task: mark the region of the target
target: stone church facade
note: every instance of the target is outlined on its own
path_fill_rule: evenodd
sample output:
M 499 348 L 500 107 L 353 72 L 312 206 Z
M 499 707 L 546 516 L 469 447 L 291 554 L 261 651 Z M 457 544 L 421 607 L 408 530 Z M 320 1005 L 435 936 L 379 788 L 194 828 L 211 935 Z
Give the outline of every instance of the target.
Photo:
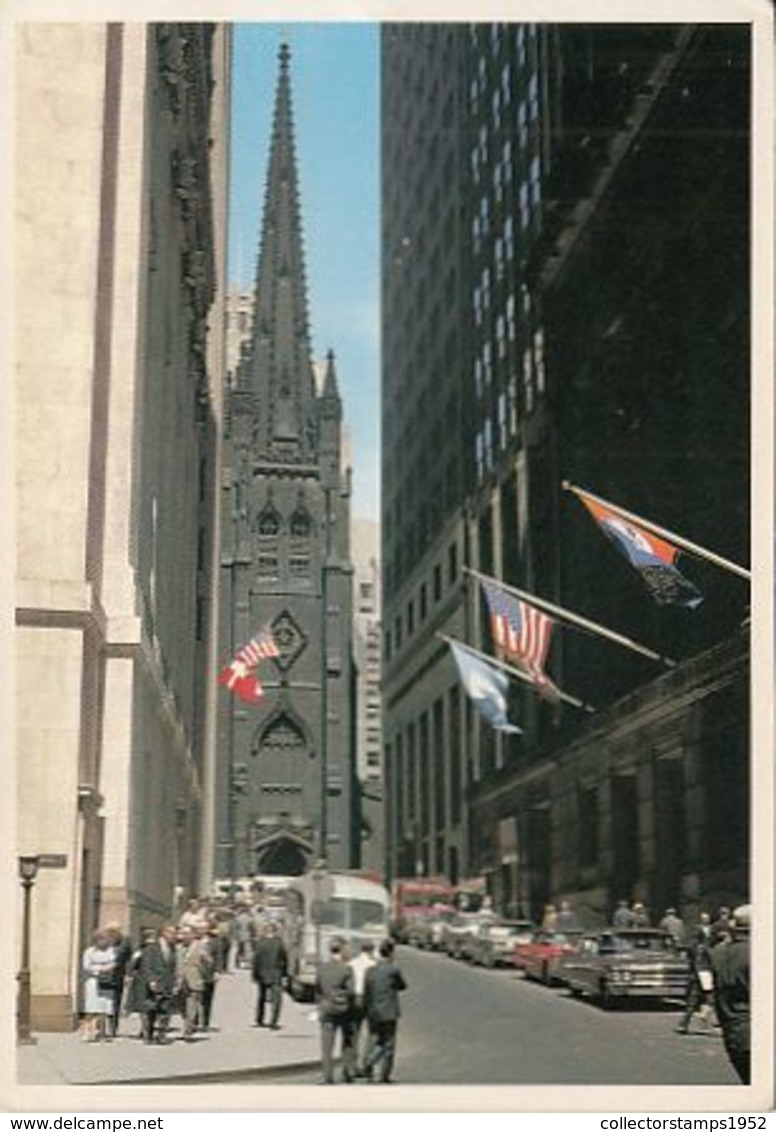
M 216 875 L 299 874 L 321 857 L 332 867 L 347 867 L 354 861 L 354 672 L 352 658 L 352 570 L 349 545 L 350 475 L 342 459 L 342 408 L 333 353 L 329 352 L 319 387 L 311 354 L 291 99 L 289 49 L 281 51 L 250 338 L 244 345 L 226 404 L 222 490 L 221 659 L 224 664 L 261 629 L 270 628 L 281 655 L 260 662 L 258 673 L 265 695 L 255 704 L 245 704 L 223 688 L 219 708 L 216 852 Z

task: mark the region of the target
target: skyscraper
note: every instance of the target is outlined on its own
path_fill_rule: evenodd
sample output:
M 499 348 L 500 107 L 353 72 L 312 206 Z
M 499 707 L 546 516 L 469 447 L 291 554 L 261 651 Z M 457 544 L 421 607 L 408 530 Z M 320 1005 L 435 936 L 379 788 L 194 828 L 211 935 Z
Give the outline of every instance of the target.
M 730 839 L 730 875 L 744 872 L 746 750 L 744 642 L 739 635 L 748 597 L 745 583 L 693 561 L 692 573 L 706 595 L 701 616 L 656 605 L 560 486 L 567 477 L 746 563 L 748 559 L 748 205 L 750 61 L 748 31 L 741 26 L 482 24 L 385 24 L 382 30 L 384 739 L 389 870 L 394 874 L 487 872 L 505 905 L 517 898 L 516 869 L 532 906 L 559 884 L 591 886 L 616 859 L 613 875 L 630 888 L 651 873 L 660 900 L 682 871 L 700 871 L 675 834 L 651 816 L 653 780 L 666 797 L 683 798 L 684 785 L 707 773 L 707 797 L 715 796 L 712 770 L 696 768 L 691 713 L 672 726 L 671 756 L 613 769 L 611 785 L 600 765 L 581 784 L 555 773 L 550 762 L 586 729 L 579 711 L 555 708 L 515 682 L 508 705 L 524 734 L 503 736 L 481 723 L 462 694 L 444 636 L 457 637 L 489 653 L 495 647 L 474 569 L 603 622 L 679 660 L 725 642 L 737 656 L 730 682 L 729 782 L 736 802 L 736 837 Z M 601 710 L 660 674 L 653 660 L 555 625 L 548 674 Z M 584 836 L 590 866 L 582 879 L 574 874 L 578 817 L 593 814 Z M 692 812 L 696 847 L 712 809 Z M 624 824 L 608 808 L 629 790 Z M 649 735 L 640 742 L 644 753 L 665 744 Z
M 353 835 L 352 586 L 349 544 L 350 474 L 342 465 L 342 408 L 333 353 L 328 352 L 321 390 L 316 389 L 309 333 L 301 217 L 293 127 L 289 47 L 281 46 L 251 329 L 228 399 L 224 475 L 221 635 L 224 664 L 263 627 L 269 627 L 281 654 L 261 662 L 259 673 L 265 696 L 253 706 L 222 693 L 219 738 L 220 754 L 217 873 L 222 876 L 249 873 L 297 874 L 319 856 L 340 868 L 351 863 Z

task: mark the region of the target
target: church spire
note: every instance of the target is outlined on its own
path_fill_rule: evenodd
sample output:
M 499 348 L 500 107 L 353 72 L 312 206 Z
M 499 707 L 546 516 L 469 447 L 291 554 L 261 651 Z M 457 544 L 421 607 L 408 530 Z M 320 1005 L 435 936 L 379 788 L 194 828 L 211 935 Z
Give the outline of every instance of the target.
M 284 42 L 279 51 L 279 67 L 258 261 L 252 339 L 240 376 L 240 384 L 258 396 L 258 414 L 256 438 L 257 454 L 262 459 L 284 463 L 309 463 L 314 457 L 316 438 L 315 391 L 311 358 L 297 168 L 294 138 L 290 75 L 290 49 Z

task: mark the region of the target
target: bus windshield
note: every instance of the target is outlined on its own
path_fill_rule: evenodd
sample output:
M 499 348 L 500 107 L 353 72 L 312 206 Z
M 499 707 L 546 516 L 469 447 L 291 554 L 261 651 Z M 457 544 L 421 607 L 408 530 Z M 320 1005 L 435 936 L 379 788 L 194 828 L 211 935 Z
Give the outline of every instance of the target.
M 383 927 L 386 920 L 386 910 L 379 902 L 364 900 L 334 897 L 323 905 L 321 911 L 321 924 L 354 930 L 362 929 L 368 926 Z

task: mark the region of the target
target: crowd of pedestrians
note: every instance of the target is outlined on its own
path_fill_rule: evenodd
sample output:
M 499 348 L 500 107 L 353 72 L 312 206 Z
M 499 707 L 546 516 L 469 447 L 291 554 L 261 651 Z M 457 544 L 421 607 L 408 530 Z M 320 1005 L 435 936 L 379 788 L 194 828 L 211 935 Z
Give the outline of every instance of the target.
M 265 954 L 264 940 L 275 938 L 275 948 L 280 942 L 273 919 L 280 914 L 276 907 L 254 898 L 235 906 L 221 898 L 208 902 L 192 898 L 177 919 L 159 928 L 142 927 L 136 947 L 115 922 L 97 930 L 82 956 L 81 1037 L 88 1042 L 110 1041 L 119 1035 L 122 1017 L 127 1025 L 133 1015 L 138 1021 L 134 1035 L 148 1044 L 163 1044 L 170 1040 L 171 1020 L 178 1015 L 182 1040 L 191 1041 L 196 1032 L 209 1032 L 218 978 L 229 970 L 251 967 L 261 995 L 272 1003 L 272 1026 L 277 1027 L 280 1008 L 280 987 L 286 968 L 271 977 L 263 967 L 257 975 L 256 958 Z
M 247 968 L 256 987 L 254 1026 L 276 1031 L 281 1028 L 283 992 L 288 980 L 288 958 L 282 931 L 282 908 L 250 899 L 236 905 L 192 899 L 176 920 L 159 928 L 142 928 L 136 947 L 114 922 L 95 932 L 82 957 L 82 995 L 81 1036 L 85 1042 L 110 1041 L 119 1036 L 121 1024 L 135 1027 L 132 1035 L 146 1044 L 165 1045 L 172 1040 L 173 1019 L 177 1019 L 176 1033 L 184 1042 L 209 1031 L 218 979 L 227 972 Z M 394 959 L 394 945 L 388 938 L 378 946 L 367 940 L 353 957 L 345 939 L 331 939 L 328 959 L 320 964 L 315 987 L 316 1012 L 320 1028 L 322 1083 L 334 1084 L 335 1051 L 342 1064 L 342 1081 L 349 1083 L 358 1079 L 391 1083 L 400 1013 L 399 995 L 407 985 Z

